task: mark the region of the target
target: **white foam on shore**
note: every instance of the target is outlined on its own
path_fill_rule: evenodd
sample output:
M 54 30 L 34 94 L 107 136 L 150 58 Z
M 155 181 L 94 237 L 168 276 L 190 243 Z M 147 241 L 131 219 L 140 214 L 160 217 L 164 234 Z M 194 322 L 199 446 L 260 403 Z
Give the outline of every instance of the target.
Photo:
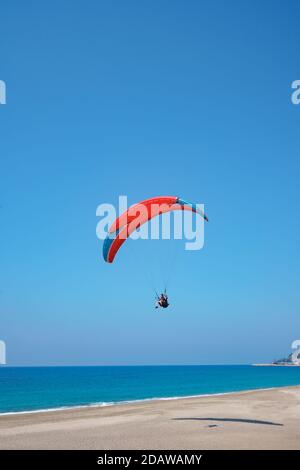
M 290 385 L 274 387 L 264 388 L 255 388 L 246 390 L 242 390 L 226 392 L 211 393 L 194 395 L 183 396 L 165 397 L 157 397 L 133 400 L 120 401 L 112 402 L 99 402 L 82 405 L 64 406 L 52 408 L 32 410 L 16 411 L 6 412 L 0 413 L 0 416 L 14 415 L 29 414 L 44 413 L 62 411 L 78 409 L 93 408 L 98 408 L 122 405 L 127 405 L 150 402 L 155 401 L 166 401 L 186 399 L 190 399 L 208 397 L 212 397 L 230 395 L 241 394 L 245 394 L 257 391 L 267 391 L 271 390 L 284 389 L 294 387 L 300 387 L 300 384 L 296 385 Z

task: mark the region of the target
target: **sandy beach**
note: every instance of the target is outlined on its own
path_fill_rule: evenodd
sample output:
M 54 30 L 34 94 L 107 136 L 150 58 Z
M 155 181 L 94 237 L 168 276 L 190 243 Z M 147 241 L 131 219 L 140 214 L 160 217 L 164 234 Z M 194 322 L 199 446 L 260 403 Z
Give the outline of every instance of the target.
M 300 449 L 300 387 L 286 387 L 269 390 L 262 390 L 193 398 L 186 398 L 175 400 L 161 400 L 104 407 L 94 407 L 45 412 L 5 415 L 0 415 L 0 449 L 7 449 L 221 449 Z

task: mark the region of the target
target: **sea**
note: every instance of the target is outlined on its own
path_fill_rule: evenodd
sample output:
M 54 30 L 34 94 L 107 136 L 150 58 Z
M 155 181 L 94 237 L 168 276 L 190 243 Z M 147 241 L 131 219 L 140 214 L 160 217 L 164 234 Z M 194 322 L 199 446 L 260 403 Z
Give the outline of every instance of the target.
M 210 395 L 258 389 L 266 389 L 284 386 L 300 385 L 300 367 L 277 367 L 267 366 L 259 367 L 248 365 L 175 365 L 171 366 L 99 366 L 67 367 L 16 367 L 0 366 L 0 413 L 11 413 L 88 406 L 110 406 L 126 402 L 134 402 L 157 399 L 176 399 L 182 397 Z

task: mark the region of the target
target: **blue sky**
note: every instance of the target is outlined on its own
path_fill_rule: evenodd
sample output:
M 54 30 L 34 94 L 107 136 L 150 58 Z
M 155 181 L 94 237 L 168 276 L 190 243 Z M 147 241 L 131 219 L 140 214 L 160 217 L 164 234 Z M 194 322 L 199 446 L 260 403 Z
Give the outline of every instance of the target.
M 105 1 L 24 2 L 13 0 L 1 4 L 0 54 L 1 58 L 0 78 L 7 84 L 7 104 L 0 107 L 0 156 L 1 160 L 0 215 L 0 338 L 6 340 L 8 361 L 10 365 L 228 363 L 266 361 L 288 353 L 291 342 L 299 337 L 299 157 L 300 106 L 291 105 L 291 82 L 299 78 L 299 2 L 261 1 Z M 128 195 L 130 203 L 152 196 L 169 194 L 204 203 L 211 222 L 206 226 L 204 250 L 186 253 L 181 242 L 129 242 L 111 267 L 101 259 L 102 244 L 96 237 L 96 206 L 103 202 L 116 203 L 120 194 Z M 152 268 L 157 276 L 154 259 L 163 259 L 169 248 L 175 251 L 177 259 L 169 289 L 171 308 L 163 312 L 153 310 L 153 293 L 146 278 Z

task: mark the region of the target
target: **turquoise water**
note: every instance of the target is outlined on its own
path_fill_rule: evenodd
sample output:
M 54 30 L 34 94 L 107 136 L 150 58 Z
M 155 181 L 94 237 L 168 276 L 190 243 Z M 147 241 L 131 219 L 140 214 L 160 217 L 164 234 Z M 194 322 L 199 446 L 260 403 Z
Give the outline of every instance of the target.
M 227 366 L 168 366 L 88 367 L 30 367 L 22 368 L 0 367 L 0 412 L 30 411 L 44 409 L 96 404 L 107 404 L 126 401 L 220 393 L 300 384 L 300 367 L 254 367 L 245 365 Z

